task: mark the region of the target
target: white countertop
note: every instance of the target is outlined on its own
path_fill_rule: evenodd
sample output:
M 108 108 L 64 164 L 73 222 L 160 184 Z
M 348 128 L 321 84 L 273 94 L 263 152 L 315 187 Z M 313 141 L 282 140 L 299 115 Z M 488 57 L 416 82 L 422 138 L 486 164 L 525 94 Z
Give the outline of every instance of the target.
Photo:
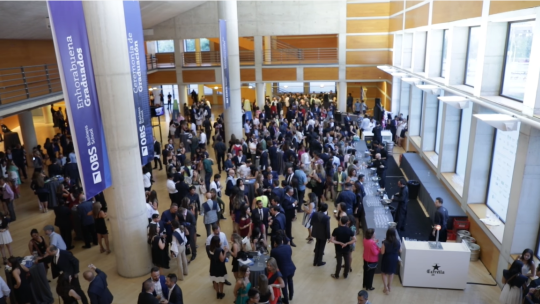
M 419 250 L 436 251 L 440 251 L 440 249 L 430 249 L 428 242 L 422 241 L 410 241 L 402 240 L 403 244 L 406 250 Z M 460 243 L 453 243 L 441 242 L 442 248 L 443 246 L 443 251 L 456 252 L 470 252 L 469 247 L 464 242 Z

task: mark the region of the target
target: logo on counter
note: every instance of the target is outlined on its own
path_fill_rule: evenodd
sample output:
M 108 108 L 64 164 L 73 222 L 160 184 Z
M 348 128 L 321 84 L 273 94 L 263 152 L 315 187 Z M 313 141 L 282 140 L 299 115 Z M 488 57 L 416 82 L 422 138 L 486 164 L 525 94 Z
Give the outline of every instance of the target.
M 442 270 L 440 270 L 441 266 L 436 263 L 436 264 L 431 267 L 434 269 L 427 269 L 427 273 L 430 274 L 431 274 L 431 276 L 439 275 L 443 275 L 446 273 Z

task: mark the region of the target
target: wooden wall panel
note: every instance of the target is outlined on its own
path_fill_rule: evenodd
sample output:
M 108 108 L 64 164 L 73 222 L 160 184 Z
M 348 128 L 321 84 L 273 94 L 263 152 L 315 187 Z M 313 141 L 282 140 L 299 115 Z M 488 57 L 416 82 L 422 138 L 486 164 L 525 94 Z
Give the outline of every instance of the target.
M 174 52 L 172 53 L 156 53 L 155 56 L 156 58 L 158 63 L 174 63 Z
M 0 39 L 0 68 L 10 68 L 14 67 L 47 64 L 57 64 L 53 41 L 51 40 L 22 40 Z
M 263 81 L 296 81 L 297 79 L 297 69 L 295 68 L 264 68 L 263 67 L 262 72 Z
M 367 80 L 380 79 L 384 79 L 391 80 L 391 76 L 385 72 L 381 70 L 376 67 L 346 67 L 346 80 L 360 80 L 364 79 Z
M 523 9 L 540 6 L 540 1 L 490 1 L 490 7 L 489 15 L 505 12 Z
M 392 93 L 392 84 L 387 82 L 386 85 L 386 94 L 391 97 Z
M 423 2 L 424 1 L 413 1 L 407 0 L 405 6 L 406 4 L 406 8 L 409 8 L 413 6 Z
M 407 12 L 406 11 L 405 22 L 405 29 L 415 28 L 428 25 L 429 13 L 429 3 Z
M 394 37 L 395 36 L 391 34 L 389 35 L 388 36 L 388 44 L 389 48 L 393 48 Z
M 216 81 L 215 72 L 216 71 L 212 69 L 210 70 L 182 70 L 183 79 L 184 83 L 212 83 Z
M 244 87 L 242 87 L 241 90 L 241 98 L 244 98 L 250 100 L 252 103 L 256 98 L 256 91 L 255 89 L 251 89 Z
M 256 81 L 256 78 L 255 69 L 240 69 L 240 75 L 241 81 Z
M 483 1 L 433 1 L 433 11 L 432 24 L 436 24 L 449 22 L 459 20 L 473 18 L 477 17 L 481 17 L 482 11 Z M 491 4 L 492 4 L 497 1 L 492 1 Z
M 158 71 L 147 75 L 149 76 L 148 77 L 148 83 L 151 84 L 176 84 L 177 82 L 176 71 Z M 184 76 L 184 80 L 186 83 L 186 76 Z M 183 73 L 185 72 L 184 70 Z
M 373 19 L 369 20 L 347 20 L 347 33 L 371 33 L 388 32 L 389 25 L 388 23 L 388 19 Z
M 312 80 L 310 81 L 329 80 L 338 80 L 339 78 L 339 68 L 337 67 L 330 67 L 328 68 L 304 68 L 304 79 L 305 81 Z
M 388 63 L 388 51 L 348 51 L 346 54 L 346 64 L 384 64 Z
M 390 10 L 390 2 L 384 2 L 380 3 L 356 3 L 347 5 L 347 17 L 372 17 L 389 16 Z
M 476 239 L 477 243 L 481 248 L 480 255 L 480 259 L 484 265 L 492 275 L 496 274 L 498 270 L 498 260 L 500 252 L 497 248 L 489 238 L 471 216 L 469 216 L 470 226 L 470 231 L 472 236 Z
M 389 32 L 399 31 L 403 29 L 403 14 L 399 14 L 399 15 L 393 17 L 389 19 Z
M 288 44 L 298 48 L 338 48 L 338 38 L 337 34 L 330 34 L 328 35 L 314 35 L 292 36 L 277 36 L 276 38 L 277 40 Z
M 390 3 L 390 15 L 393 15 L 403 10 L 404 6 L 404 1 L 402 0 L 391 0 Z
M 391 46 L 389 43 L 389 35 L 367 35 L 363 36 L 346 36 L 346 49 L 360 49 L 381 48 L 390 48 Z

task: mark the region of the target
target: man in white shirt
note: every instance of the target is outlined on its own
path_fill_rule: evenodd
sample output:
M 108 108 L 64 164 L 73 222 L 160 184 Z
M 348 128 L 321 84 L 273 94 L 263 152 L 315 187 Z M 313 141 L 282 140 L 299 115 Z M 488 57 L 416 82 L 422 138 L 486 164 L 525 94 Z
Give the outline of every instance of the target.
M 365 115 L 361 123 L 360 128 L 363 131 L 361 132 L 370 130 L 370 119 L 366 116 Z
M 242 178 L 248 178 L 251 174 L 251 168 L 250 170 L 251 161 L 247 159 L 246 163 L 242 163 L 238 170 L 239 176 Z
M 199 131 L 199 147 L 204 148 L 206 146 L 207 138 L 206 133 L 202 131 Z
M 55 233 L 54 228 L 52 225 L 48 225 L 44 227 L 44 231 L 47 236 L 49 236 L 50 240 L 49 245 L 53 245 L 62 250 L 67 250 L 67 247 L 63 239 L 60 234 Z
M 215 176 L 214 174 L 214 182 L 213 180 L 210 184 L 209 190 L 215 189 L 216 192 L 218 197 L 221 197 L 221 187 L 220 180 L 221 176 L 220 174 L 216 174 Z
M 11 291 L 2 277 L 0 277 L 0 304 L 6 304 L 6 299 L 9 298 L 10 292 Z
M 203 219 L 207 232 L 208 237 L 211 233 L 211 227 L 213 224 L 217 224 L 218 220 L 218 214 L 221 210 L 217 202 L 212 200 L 212 196 L 211 192 L 206 192 L 206 202 L 201 205 L 200 211 L 200 215 L 204 217 Z
M 173 179 L 174 179 L 174 176 L 171 172 L 167 173 L 167 190 L 172 203 L 176 202 L 178 193 L 178 191 L 176 188 L 176 184 Z

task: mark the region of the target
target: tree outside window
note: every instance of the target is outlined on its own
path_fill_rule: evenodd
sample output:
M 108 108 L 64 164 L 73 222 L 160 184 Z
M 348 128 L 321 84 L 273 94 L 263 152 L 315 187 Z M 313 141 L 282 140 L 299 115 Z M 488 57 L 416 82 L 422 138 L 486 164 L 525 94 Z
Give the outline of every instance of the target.
M 160 41 L 156 41 L 157 51 L 155 52 L 160 53 L 170 53 L 174 52 L 174 40 L 158 40 Z

